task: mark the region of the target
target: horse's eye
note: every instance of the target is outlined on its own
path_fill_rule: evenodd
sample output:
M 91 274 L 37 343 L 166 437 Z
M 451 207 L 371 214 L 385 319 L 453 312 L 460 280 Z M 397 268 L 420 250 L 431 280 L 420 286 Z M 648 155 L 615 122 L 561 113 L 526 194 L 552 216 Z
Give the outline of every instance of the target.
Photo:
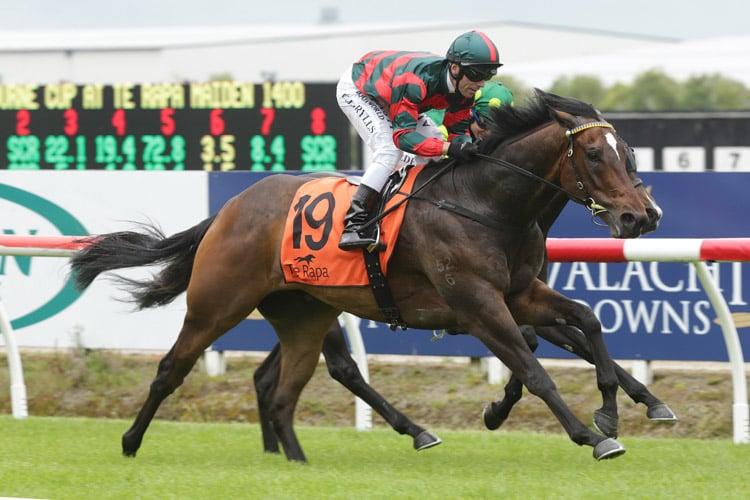
M 602 155 L 601 150 L 597 149 L 588 149 L 586 152 L 586 156 L 589 161 L 594 162 L 601 162 L 602 160 Z

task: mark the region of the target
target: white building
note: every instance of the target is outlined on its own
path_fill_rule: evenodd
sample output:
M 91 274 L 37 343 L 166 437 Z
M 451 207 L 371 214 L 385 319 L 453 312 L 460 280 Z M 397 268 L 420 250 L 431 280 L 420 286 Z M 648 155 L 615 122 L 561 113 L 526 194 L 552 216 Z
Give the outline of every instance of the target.
M 548 87 L 558 75 L 595 74 L 610 81 L 614 77 L 625 79 L 651 67 L 700 72 L 712 71 L 721 62 L 748 79 L 743 80 L 750 85 L 750 38 L 718 46 L 716 50 L 732 51 L 726 58 L 706 56 L 713 49 L 698 42 L 683 42 L 676 39 L 514 22 L 490 22 L 473 24 L 461 23 L 319 24 L 271 26 L 240 26 L 201 28 L 169 28 L 0 32 L 0 83 L 48 83 L 67 81 L 75 83 L 158 82 L 206 81 L 217 75 L 228 75 L 238 81 L 297 80 L 308 82 L 334 82 L 350 63 L 368 51 L 376 49 L 428 50 L 442 55 L 456 35 L 471 29 L 483 30 L 497 43 L 505 66 L 501 71 L 520 79 L 529 86 Z

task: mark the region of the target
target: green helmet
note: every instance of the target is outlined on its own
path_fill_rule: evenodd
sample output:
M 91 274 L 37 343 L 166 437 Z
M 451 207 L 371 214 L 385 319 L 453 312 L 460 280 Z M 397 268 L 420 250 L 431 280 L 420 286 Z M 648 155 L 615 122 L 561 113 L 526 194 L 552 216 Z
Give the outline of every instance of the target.
M 446 54 L 446 59 L 462 66 L 469 66 L 476 65 L 487 66 L 495 69 L 503 65 L 499 60 L 499 53 L 497 47 L 484 33 L 474 30 L 462 34 L 456 38 L 450 46 Z
M 512 92 L 500 82 L 489 81 L 475 93 L 474 100 L 474 110 L 485 119 L 492 120 L 491 113 L 491 109 L 499 107 L 503 105 L 514 105 L 514 100 Z

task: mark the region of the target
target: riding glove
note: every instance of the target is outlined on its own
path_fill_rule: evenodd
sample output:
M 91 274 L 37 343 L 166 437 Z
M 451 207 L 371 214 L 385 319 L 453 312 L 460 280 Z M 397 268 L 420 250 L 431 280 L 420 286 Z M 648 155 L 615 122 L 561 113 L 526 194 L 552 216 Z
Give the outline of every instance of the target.
M 456 143 L 454 142 L 449 145 L 448 152 L 448 156 L 454 158 L 462 160 L 469 160 L 476 155 L 479 154 L 479 150 L 476 144 L 469 142 L 464 142 Z

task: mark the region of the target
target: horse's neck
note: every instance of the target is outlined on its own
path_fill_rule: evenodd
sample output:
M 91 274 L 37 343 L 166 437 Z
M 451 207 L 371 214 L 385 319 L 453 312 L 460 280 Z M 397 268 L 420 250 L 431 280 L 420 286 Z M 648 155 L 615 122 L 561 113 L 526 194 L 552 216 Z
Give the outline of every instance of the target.
M 558 175 L 561 157 L 565 149 L 565 137 L 559 126 L 549 125 L 529 133 L 513 142 L 498 147 L 493 156 L 527 170 L 535 176 L 531 177 L 508 166 L 481 159 L 471 164 L 462 165 L 445 173 L 423 194 L 435 200 L 444 200 L 458 204 L 478 214 L 514 228 L 533 227 L 538 221 L 545 235 L 568 199 L 563 195 L 561 201 L 555 202 L 560 193 L 543 181 L 559 182 Z M 424 176 L 423 182 L 429 177 L 427 168 L 420 173 Z
M 552 199 L 544 208 L 538 217 L 538 224 L 543 233 L 546 238 L 551 227 L 558 218 L 569 200 L 567 196 L 562 193 L 557 193 Z
M 511 213 L 520 219 L 537 220 L 545 234 L 559 215 L 568 199 L 541 179 L 558 184 L 561 157 L 564 153 L 567 142 L 559 126 L 550 125 L 531 133 L 512 143 L 498 149 L 499 158 L 526 170 L 536 177 L 531 177 L 504 166 L 489 166 L 484 168 L 492 175 L 497 175 L 497 180 L 487 181 L 486 185 L 497 191 L 493 195 L 497 205 L 497 210 L 504 214 Z

